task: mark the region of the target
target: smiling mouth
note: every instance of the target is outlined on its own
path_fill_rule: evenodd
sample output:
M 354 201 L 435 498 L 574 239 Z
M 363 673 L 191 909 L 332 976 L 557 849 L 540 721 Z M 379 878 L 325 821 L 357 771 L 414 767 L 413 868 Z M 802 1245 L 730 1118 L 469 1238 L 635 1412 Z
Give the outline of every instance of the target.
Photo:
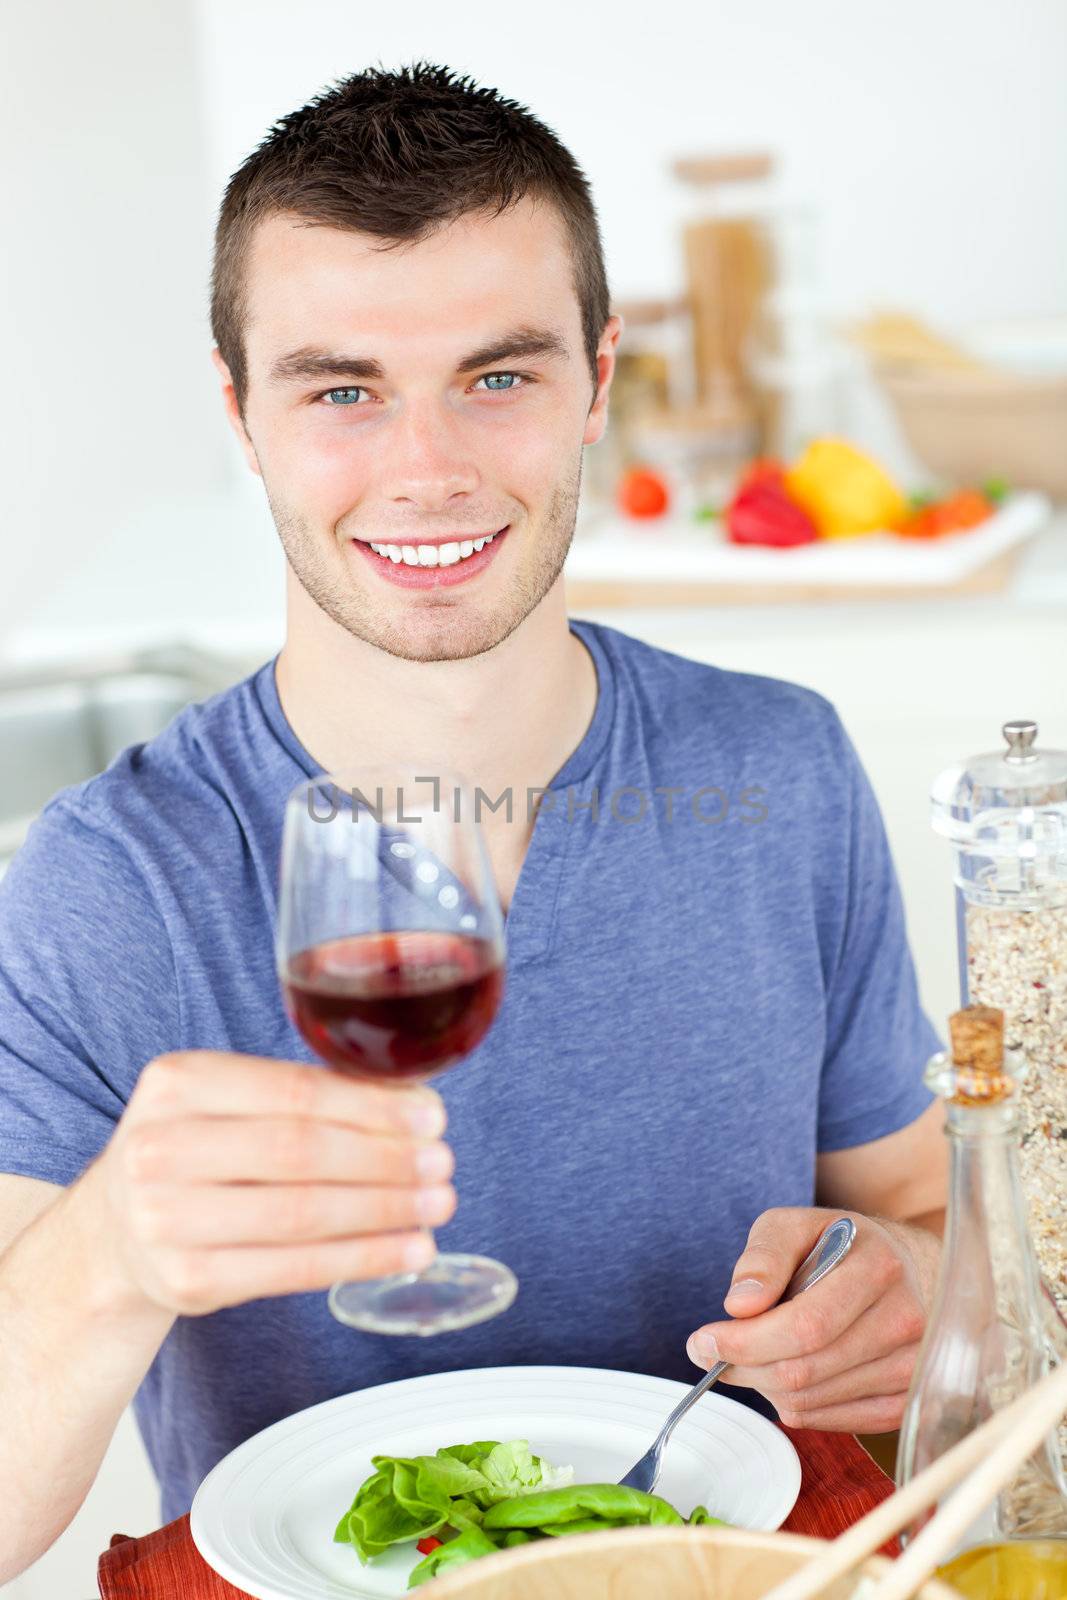
M 492 542 L 506 528 L 501 528 L 492 533 L 462 540 L 448 540 L 434 543 L 402 544 L 364 541 L 372 551 L 382 559 L 395 565 L 402 564 L 429 568 L 453 566 L 468 560 Z

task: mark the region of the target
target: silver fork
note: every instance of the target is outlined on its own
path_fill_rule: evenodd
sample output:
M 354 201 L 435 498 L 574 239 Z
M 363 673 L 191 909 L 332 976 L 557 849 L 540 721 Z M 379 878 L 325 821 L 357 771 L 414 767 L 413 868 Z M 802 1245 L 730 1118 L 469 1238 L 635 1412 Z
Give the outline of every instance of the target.
M 813 1286 L 841 1261 L 853 1243 L 856 1227 L 850 1218 L 841 1218 L 828 1226 L 792 1277 L 777 1304 L 786 1302 Z M 619 1482 L 621 1486 L 627 1486 L 651 1493 L 659 1477 L 663 1450 L 677 1423 L 689 1409 L 718 1379 L 729 1364 L 719 1360 L 680 1402 L 668 1418 L 650 1449 Z

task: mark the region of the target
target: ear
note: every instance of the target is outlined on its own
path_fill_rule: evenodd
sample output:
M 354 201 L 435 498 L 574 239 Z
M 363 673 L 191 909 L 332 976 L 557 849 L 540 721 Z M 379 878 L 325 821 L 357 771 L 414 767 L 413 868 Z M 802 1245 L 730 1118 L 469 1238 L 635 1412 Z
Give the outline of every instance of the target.
M 582 444 L 594 444 L 600 440 L 606 428 L 608 408 L 608 394 L 615 366 L 615 350 L 624 327 L 623 317 L 613 313 L 606 323 L 598 348 L 597 358 L 598 374 L 598 388 L 596 398 L 587 418 Z
M 211 359 L 222 379 L 224 404 L 228 420 L 236 435 L 251 471 L 258 476 L 262 476 L 260 466 L 245 425 L 241 417 L 231 376 L 228 368 L 216 345 L 211 352 Z

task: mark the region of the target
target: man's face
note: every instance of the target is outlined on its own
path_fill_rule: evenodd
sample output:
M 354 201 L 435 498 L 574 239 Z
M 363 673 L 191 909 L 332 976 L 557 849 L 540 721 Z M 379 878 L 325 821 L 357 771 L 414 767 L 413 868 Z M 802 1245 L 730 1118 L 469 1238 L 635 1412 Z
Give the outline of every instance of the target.
M 351 634 L 395 656 L 425 661 L 470 657 L 492 648 L 518 627 L 557 582 L 574 531 L 584 445 L 601 438 L 620 319 L 610 319 L 601 342 L 600 385 L 595 404 L 563 226 L 553 208 L 524 200 L 497 218 L 470 214 L 418 244 L 381 251 L 369 236 L 275 216 L 257 229 L 248 262 L 247 437 L 218 351 L 212 356 L 225 382 L 228 411 L 253 470 L 261 474 L 283 547 L 297 578 L 321 610 Z M 557 348 L 521 353 L 519 335 L 543 337 Z

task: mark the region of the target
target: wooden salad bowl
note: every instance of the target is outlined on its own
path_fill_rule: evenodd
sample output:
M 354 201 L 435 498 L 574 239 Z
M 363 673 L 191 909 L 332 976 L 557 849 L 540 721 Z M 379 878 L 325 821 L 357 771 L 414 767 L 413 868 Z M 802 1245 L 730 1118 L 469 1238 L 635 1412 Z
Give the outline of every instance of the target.
M 549 1538 L 477 1559 L 420 1587 L 429 1600 L 659 1600 L 757 1600 L 819 1551 L 825 1541 L 791 1534 L 698 1526 L 692 1527 L 633 1527 Z M 958 1592 L 930 1579 L 916 1594 L 916 1600 L 959 1600 Z M 826 1600 L 850 1600 L 855 1583 L 847 1576 L 825 1590 Z M 885 1558 L 874 1556 L 863 1565 L 863 1574 L 876 1577 L 891 1565 Z

